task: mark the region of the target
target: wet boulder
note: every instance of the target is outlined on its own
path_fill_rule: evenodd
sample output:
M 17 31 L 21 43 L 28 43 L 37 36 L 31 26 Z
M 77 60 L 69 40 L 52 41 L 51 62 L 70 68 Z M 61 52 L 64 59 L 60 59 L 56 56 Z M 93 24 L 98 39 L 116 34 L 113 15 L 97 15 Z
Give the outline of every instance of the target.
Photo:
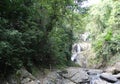
M 118 81 L 117 78 L 112 75 L 113 74 L 107 73 L 102 73 L 101 75 L 100 73 L 100 78 L 107 81 L 111 83 L 114 83 Z

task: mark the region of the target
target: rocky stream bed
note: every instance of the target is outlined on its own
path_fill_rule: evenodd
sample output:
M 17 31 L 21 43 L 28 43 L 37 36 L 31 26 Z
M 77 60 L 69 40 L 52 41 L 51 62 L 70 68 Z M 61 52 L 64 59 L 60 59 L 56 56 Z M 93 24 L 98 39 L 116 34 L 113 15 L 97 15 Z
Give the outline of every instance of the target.
M 120 63 L 117 63 L 116 66 L 117 68 L 113 67 L 105 69 L 106 70 L 94 69 L 81 68 L 77 67 L 70 67 L 63 70 L 57 70 L 49 72 L 45 77 L 43 77 L 38 74 L 39 76 L 40 77 L 35 77 L 31 74 L 25 69 L 21 69 L 20 72 L 21 70 L 21 76 L 19 77 L 19 81 L 15 78 L 12 76 L 10 76 L 7 80 L 3 82 L 4 81 L 0 81 L 0 84 L 120 84 L 120 68 L 118 68 L 118 65 L 120 66 Z
M 73 46 L 72 54 L 71 59 L 73 61 L 77 64 L 81 66 L 79 67 L 69 67 L 63 70 L 53 70 L 49 72 L 49 73 L 44 76 L 38 73 L 38 77 L 33 76 L 32 74 L 28 72 L 25 68 L 21 68 L 23 69 L 19 70 L 20 74 L 16 77 L 15 76 L 11 76 L 7 77 L 5 81 L 1 80 L 0 79 L 0 84 L 120 84 L 120 62 L 116 62 L 116 64 L 112 66 L 105 68 L 101 70 L 102 69 L 93 69 L 87 68 L 87 58 L 89 54 L 90 53 L 88 53 L 91 48 L 91 46 L 89 42 L 87 42 L 87 38 L 83 37 L 83 41 L 79 43 L 75 43 Z M 88 54 L 84 54 L 85 51 Z M 39 72 L 42 73 L 44 72 Z M 84 34 L 83 36 L 85 36 Z
M 114 67 L 114 69 L 112 68 L 108 68 L 104 70 L 96 69 L 79 68 L 76 67 L 71 67 L 64 70 L 60 71 L 54 71 L 47 75 L 47 77 L 42 80 L 41 83 L 42 84 L 120 84 L 120 79 L 119 81 L 120 77 L 120 69 L 118 69 Z M 120 64 L 120 63 L 115 64 L 117 65 Z M 116 73 L 116 74 L 113 73 L 117 72 Z M 109 71 L 106 71 L 107 70 Z

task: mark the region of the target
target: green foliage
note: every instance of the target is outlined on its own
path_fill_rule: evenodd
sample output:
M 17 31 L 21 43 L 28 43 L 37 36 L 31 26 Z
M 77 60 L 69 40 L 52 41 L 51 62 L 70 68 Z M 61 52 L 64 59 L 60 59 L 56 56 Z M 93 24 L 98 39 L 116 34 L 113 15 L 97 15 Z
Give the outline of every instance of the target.
M 107 0 L 101 0 L 99 4 L 95 5 L 93 5 L 90 9 L 88 17 L 88 21 L 90 21 L 90 23 L 87 23 L 87 29 L 91 31 L 93 35 L 93 46 L 96 52 L 97 58 L 100 59 L 102 58 L 103 63 L 104 62 L 108 62 L 111 58 L 112 57 L 116 55 L 116 54 L 120 52 L 120 34 L 117 32 L 120 32 L 120 27 L 119 29 L 120 21 L 119 15 L 120 11 L 119 13 L 120 9 L 120 6 L 119 1 Z
M 71 64 L 70 63 L 70 59 L 71 51 L 73 40 L 73 23 L 74 23 L 76 19 L 73 19 L 74 14 L 75 15 L 72 11 L 68 6 L 72 6 L 74 5 L 72 0 L 62 0 L 64 1 L 58 0 L 2 0 L 4 1 L 0 1 L 0 68 L 1 68 L 0 72 L 2 73 L 4 72 L 5 74 L 9 73 L 9 72 L 20 68 L 24 65 L 27 69 L 32 70 L 30 69 L 35 63 L 35 65 L 44 66 L 48 66 L 46 67 L 53 65 L 57 66 L 58 65 L 62 65 L 62 66 Z

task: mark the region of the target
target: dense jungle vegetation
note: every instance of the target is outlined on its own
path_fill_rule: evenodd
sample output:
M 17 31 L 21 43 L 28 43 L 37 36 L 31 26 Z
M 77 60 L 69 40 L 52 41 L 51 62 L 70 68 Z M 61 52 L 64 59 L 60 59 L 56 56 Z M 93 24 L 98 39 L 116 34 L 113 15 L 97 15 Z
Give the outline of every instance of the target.
M 120 59 L 120 1 L 118 0 L 101 0 L 98 4 L 87 7 L 81 8 L 80 6 L 82 1 L 85 1 L 83 0 L 77 0 L 76 4 L 74 0 L 1 0 L 0 3 L 0 73 L 2 73 L 6 74 L 10 72 L 18 69 L 24 66 L 25 67 L 29 70 L 34 66 L 44 67 L 48 67 L 69 66 L 71 65 L 71 53 L 72 45 L 77 37 L 78 37 L 80 33 L 84 31 L 88 31 L 91 32 L 91 36 L 93 44 L 93 47 L 96 53 L 96 58 L 98 58 L 94 60 L 98 60 L 101 62 L 108 62 L 112 57 L 116 57 L 117 55 L 117 59 Z
M 108 63 L 113 64 L 111 63 L 115 63 L 115 62 L 120 60 L 120 1 L 118 0 L 99 0 L 101 1 L 97 4 L 92 6 L 89 11 L 88 14 L 88 16 L 86 20 L 86 29 L 90 31 L 91 31 L 92 34 L 91 34 L 93 45 L 93 47 L 95 51 L 96 55 L 96 59 L 98 63 L 103 63 L 103 65 L 106 65 Z
M 0 72 L 6 74 L 10 72 L 18 69 L 24 66 L 25 67 L 30 71 L 33 66 L 35 65 L 39 67 L 52 67 L 52 66 L 56 67 L 65 66 L 69 66 L 71 63 L 70 59 L 71 55 L 71 50 L 74 36 L 73 35 L 73 31 L 81 25 L 80 21 L 82 16 L 77 13 L 75 13 L 72 11 L 79 7 L 75 4 L 73 0 L 22 0 L 3 0 L 1 1 L 0 2 Z

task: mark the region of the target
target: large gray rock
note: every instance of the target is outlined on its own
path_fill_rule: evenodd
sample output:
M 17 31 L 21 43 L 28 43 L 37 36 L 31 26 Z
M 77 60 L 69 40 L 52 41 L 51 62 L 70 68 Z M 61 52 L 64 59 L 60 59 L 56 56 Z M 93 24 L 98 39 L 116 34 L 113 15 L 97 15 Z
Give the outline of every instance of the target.
M 51 73 L 47 75 L 48 76 L 44 78 L 42 82 L 42 84 L 89 84 L 86 82 L 89 82 L 89 77 L 85 71 L 83 69 L 79 68 L 75 68 L 71 67 L 72 68 L 68 68 L 66 69 L 61 71 L 57 71 L 51 72 Z
M 61 76 L 65 78 L 70 80 L 75 83 L 84 83 L 89 81 L 89 76 L 88 75 L 83 69 L 79 68 L 68 68 L 67 70 L 66 68 L 66 73 L 61 73 Z
M 112 75 L 113 74 L 107 73 L 102 73 L 100 76 L 100 78 L 105 80 L 111 83 L 114 83 L 118 81 L 117 78 Z
M 7 77 L 7 80 L 6 81 L 7 81 L 7 83 L 5 83 L 5 84 L 40 84 L 40 81 L 37 79 L 30 73 L 25 68 L 20 69 L 16 74 L 14 74 Z M 4 84 L 3 82 L 2 84 Z M 0 83 L 1 84 L 1 83 Z
M 24 68 L 21 68 L 18 72 L 18 74 L 20 74 L 21 79 L 28 78 L 30 78 L 32 80 L 36 80 L 36 78 Z
M 30 73 L 24 68 L 22 68 L 22 70 L 21 68 L 19 72 L 20 74 L 20 80 L 21 84 L 40 84 L 40 81 L 37 79 Z
M 54 72 L 50 72 L 43 80 L 42 82 L 41 80 L 42 84 L 76 84 L 70 80 L 65 78 L 61 76 L 60 76 L 59 72 L 62 72 L 60 71 L 52 71 Z

